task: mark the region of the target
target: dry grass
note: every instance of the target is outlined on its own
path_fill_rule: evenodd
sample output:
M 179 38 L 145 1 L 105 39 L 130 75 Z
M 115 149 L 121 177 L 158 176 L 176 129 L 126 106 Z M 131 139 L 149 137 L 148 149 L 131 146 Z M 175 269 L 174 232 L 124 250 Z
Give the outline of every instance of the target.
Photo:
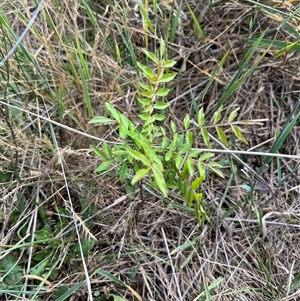
M 212 221 L 200 226 L 178 196 L 172 192 L 167 200 L 145 187 L 145 202 L 136 220 L 138 196 L 127 183 L 120 183 L 113 170 L 100 176 L 93 173 L 98 161 L 89 149 L 90 144 L 102 143 L 90 138 L 94 136 L 112 142 L 118 142 L 113 128 L 93 126 L 87 123 L 92 117 L 103 113 L 104 102 L 108 100 L 132 118 L 136 112 L 135 98 L 137 77 L 135 61 L 143 59 L 140 47 L 144 47 L 147 34 L 150 49 L 155 50 L 162 35 L 167 41 L 176 10 L 172 11 L 172 1 L 160 2 L 157 20 L 149 14 L 157 34 L 145 32 L 140 12 L 134 1 L 75 1 L 45 1 L 44 7 L 24 41 L 24 45 L 32 57 L 32 62 L 20 48 L 1 70 L 0 168 L 1 172 L 0 205 L 0 264 L 4 271 L 4 259 L 11 257 L 10 272 L 0 272 L 0 300 L 58 300 L 58 289 L 66 285 L 70 290 L 78 284 L 82 284 L 73 294 L 60 300 L 102 300 L 97 294 L 111 293 L 132 300 L 235 300 L 300 300 L 299 273 L 299 159 L 285 158 L 274 159 L 262 176 L 272 189 L 265 194 L 258 189 L 247 192 L 238 185 L 253 185 L 253 175 L 246 177 L 239 171 L 240 167 L 229 154 L 218 154 L 217 160 L 226 160 L 228 168 L 224 169 L 225 181 L 210 174 L 203 187 L 206 197 L 206 206 Z M 187 1 L 199 22 L 205 35 L 205 42 L 201 41 L 184 2 L 174 37 L 168 48 L 170 57 L 178 61 L 178 76 L 170 85 L 172 92 L 168 101 L 172 103 L 168 117 L 181 125 L 183 116 L 189 112 L 193 116 L 199 107 L 204 107 L 207 118 L 211 118 L 228 83 L 232 81 L 251 44 L 246 42 L 249 35 L 256 38 L 267 29 L 266 39 L 294 42 L 295 38 L 282 24 L 298 27 L 297 18 L 288 18 L 299 6 L 298 1 L 269 1 L 266 8 L 251 1 L 220 1 L 210 5 L 208 1 Z M 298 51 L 291 51 L 280 57 L 273 57 L 278 48 L 272 46 L 253 73 L 224 104 L 224 111 L 240 107 L 239 120 L 264 119 L 263 125 L 244 125 L 243 129 L 250 146 L 232 144 L 232 149 L 268 152 L 299 98 L 300 87 Z M 33 0 L 4 1 L 0 11 L 9 21 L 11 27 L 19 37 L 34 10 Z M 299 127 L 297 122 L 280 150 L 280 154 L 299 155 Z M 13 43 L 11 34 L 2 22 L 0 52 L 4 56 Z M 246 155 L 240 157 L 251 168 L 260 168 L 263 157 Z M 244 72 L 265 52 L 266 47 L 259 46 Z M 207 85 L 227 51 L 229 56 L 209 87 Z M 128 286 L 121 285 L 111 275 L 115 276 Z M 253 30 L 249 32 L 249 21 L 253 20 Z M 5 278 L 8 274 L 13 275 L 13 281 Z M 73 129 L 92 136 L 84 136 Z M 37 275 L 35 279 L 27 275 Z M 83 251 L 80 255 L 80 243 Z

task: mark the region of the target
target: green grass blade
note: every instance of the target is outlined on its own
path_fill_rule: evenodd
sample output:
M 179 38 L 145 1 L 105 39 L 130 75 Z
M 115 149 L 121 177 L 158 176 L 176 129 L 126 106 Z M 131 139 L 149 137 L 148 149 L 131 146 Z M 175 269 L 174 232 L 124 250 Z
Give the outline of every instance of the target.
M 85 284 L 85 281 L 83 281 L 79 283 L 74 286 L 66 292 L 63 295 L 56 299 L 56 301 L 62 301 L 69 300 L 67 299 L 71 296 L 80 288 Z
M 221 107 L 220 106 L 224 104 L 224 103 L 231 95 L 237 91 L 237 90 L 246 80 L 253 72 L 257 66 L 261 61 L 267 52 L 269 50 L 266 50 L 263 54 L 252 66 L 243 76 L 242 74 L 244 71 L 250 60 L 253 56 L 262 39 L 265 34 L 265 32 L 263 32 L 260 36 L 253 44 L 246 54 L 244 60 L 237 73 L 231 82 L 222 95 L 217 104 L 217 109 Z
M 277 153 L 282 146 L 287 137 L 290 133 L 297 122 L 300 116 L 300 112 L 299 112 L 295 115 L 300 105 L 300 99 L 299 99 L 294 107 L 294 108 L 284 126 L 282 130 L 272 146 L 269 152 L 270 153 Z M 261 172 L 265 171 L 268 167 L 269 163 L 272 161 L 273 157 L 267 156 L 263 158 L 263 164 Z
M 9 25 L 9 23 L 5 17 L 3 16 L 5 15 L 0 14 L 0 23 L 8 30 L 10 34 L 17 43 L 18 39 L 18 36 L 17 36 Z M 22 52 L 29 61 L 31 63 L 36 67 L 37 67 L 35 61 L 28 50 L 23 44 L 22 41 L 18 46 L 22 51 Z M 2 62 L 0 62 L 0 67 L 2 67 L 1 64 Z M 5 56 L 8 57 L 9 53 Z M 3 61 L 6 59 L 4 57 Z
M 88 4 L 86 0 L 82 0 L 82 2 L 88 15 L 90 21 L 95 28 L 99 27 L 98 26 L 98 23 L 96 19 L 93 11 L 89 4 Z
M 127 286 L 125 283 L 120 280 L 115 276 L 108 272 L 103 270 L 99 270 L 98 273 L 104 277 L 107 278 L 115 283 L 124 287 L 128 287 Z
M 299 42 L 297 41 L 292 43 L 287 44 L 287 46 L 279 50 L 274 54 L 274 58 L 284 55 L 286 55 L 287 52 L 291 50 L 297 45 L 299 45 Z
M 116 25 L 118 29 L 118 31 L 122 39 L 131 60 L 131 65 L 133 65 L 137 71 L 138 73 L 139 71 L 139 69 L 137 65 L 137 61 L 133 46 L 131 42 L 129 32 L 127 28 L 121 29 L 117 23 L 116 21 Z
M 155 30 L 152 25 L 148 14 L 147 0 L 145 1 L 145 5 L 139 0 L 137 0 L 137 3 L 139 7 L 141 13 L 144 19 L 145 25 L 145 33 L 147 36 L 148 32 L 147 33 L 148 29 L 149 28 L 153 34 L 154 32 L 155 34 Z
M 200 38 L 200 40 L 204 42 L 205 40 L 205 36 L 200 24 L 199 23 L 197 19 L 197 18 L 192 10 L 188 4 L 186 3 L 189 10 L 195 27 L 198 34 Z
M 300 51 L 300 43 L 290 43 L 282 41 L 267 39 L 261 39 L 259 45 L 262 46 L 271 47 L 271 46 L 275 48 L 282 49 L 286 48 L 287 47 L 292 44 L 293 44 L 293 47 L 289 50 L 293 49 L 291 50 L 298 52 Z M 248 40 L 251 43 L 257 41 L 257 39 L 256 38 L 252 38 Z
M 170 18 L 169 21 L 170 24 L 173 19 L 172 25 L 169 24 L 167 27 L 167 28 L 171 28 L 170 35 L 169 37 L 167 36 L 166 39 L 168 42 L 173 43 L 174 41 L 176 32 L 178 28 L 179 19 L 182 6 L 182 1 L 181 1 L 178 8 L 176 12 L 175 18 L 174 19 Z M 173 10 L 174 12 L 174 7 L 175 5 L 173 3 Z M 167 35 L 168 35 L 169 30 L 168 32 L 167 30 Z M 173 13 L 173 11 L 171 15 L 172 17 Z
M 78 70 L 79 68 L 79 73 L 81 81 L 81 85 L 83 90 L 83 95 L 87 110 L 91 118 L 95 116 L 94 115 L 90 96 L 89 89 L 87 84 L 90 80 L 90 73 L 88 64 L 83 54 L 78 38 L 76 38 L 76 44 L 78 53 L 76 53 L 77 58 L 79 65 Z
M 197 100 L 197 103 L 202 103 L 204 100 L 204 98 L 211 85 L 215 79 L 217 75 L 223 66 L 226 61 L 227 58 L 229 54 L 229 51 L 227 51 L 222 58 L 219 64 L 218 63 L 218 67 L 211 77 L 207 84 L 201 93 L 200 96 L 199 100 Z M 198 111 L 196 111 L 196 114 L 198 114 Z M 198 107 L 197 105 L 196 107 Z

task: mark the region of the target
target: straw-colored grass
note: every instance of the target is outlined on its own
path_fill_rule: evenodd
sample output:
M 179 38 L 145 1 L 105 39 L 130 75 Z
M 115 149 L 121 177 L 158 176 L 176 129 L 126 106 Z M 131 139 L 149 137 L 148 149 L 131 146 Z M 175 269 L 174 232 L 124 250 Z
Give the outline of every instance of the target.
M 35 20 L 30 21 L 39 3 L 29 0 L 3 0 L 0 10 L 0 300 L 112 300 L 113 295 L 128 300 L 207 300 L 230 301 L 300 300 L 299 211 L 299 96 L 300 92 L 298 26 L 300 7 L 298 1 L 139 1 L 45 0 Z M 261 121 L 242 125 L 242 131 L 250 145 L 241 144 L 232 134 L 227 151 L 213 139 L 212 146 L 216 153 L 215 160 L 223 164 L 224 180 L 209 172 L 202 188 L 205 195 L 204 204 L 212 222 L 199 225 L 193 214 L 177 193 L 171 192 L 167 198 L 145 184 L 142 207 L 139 191 L 130 185 L 131 178 L 121 183 L 118 179 L 118 165 L 101 174 L 92 173 L 100 163 L 89 145 L 102 147 L 104 140 L 110 145 L 121 142 L 113 126 L 96 126 L 88 123 L 94 116 L 106 114 L 104 104 L 107 100 L 132 120 L 138 111 L 136 97 L 139 78 L 137 62 L 147 63 L 141 47 L 156 53 L 161 36 L 165 42 L 169 58 L 177 61 L 174 70 L 179 75 L 167 85 L 172 90 L 166 100 L 171 104 L 167 112 L 166 124 L 173 120 L 181 131 L 183 118 L 188 112 L 192 118 L 203 108 L 209 125 L 214 113 L 223 104 L 224 121 L 232 110 L 240 107 L 238 120 Z M 9 58 L 5 58 L 17 41 L 17 46 Z M 17 40 L 27 27 L 28 31 L 22 40 Z M 217 138 L 213 125 L 208 133 Z M 195 147 L 206 148 L 200 139 Z

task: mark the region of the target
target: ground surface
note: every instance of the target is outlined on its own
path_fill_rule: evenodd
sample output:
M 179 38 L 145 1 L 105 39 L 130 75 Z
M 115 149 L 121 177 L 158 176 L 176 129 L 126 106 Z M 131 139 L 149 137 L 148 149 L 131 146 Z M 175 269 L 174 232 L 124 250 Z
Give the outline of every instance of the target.
M 114 294 L 130 300 L 248 300 L 300 300 L 299 205 L 299 158 L 292 158 L 299 154 L 299 125 L 298 121 L 300 83 L 299 70 L 299 43 L 286 53 L 283 48 L 289 43 L 297 42 L 300 4 L 296 1 L 216 1 L 160 1 L 156 7 L 149 3 L 149 18 L 155 31 L 145 29 L 141 8 L 133 1 L 46 1 L 23 43 L 1 69 L 0 152 L 0 300 L 106 300 L 105 295 Z M 208 126 L 223 94 L 233 82 L 237 87 L 224 102 L 223 115 L 239 107 L 238 121 L 250 121 L 241 126 L 249 145 L 238 142 L 231 135 L 229 150 L 246 151 L 237 155 L 245 164 L 240 163 L 229 153 L 218 152 L 214 160 L 227 163 L 223 167 L 224 180 L 210 173 L 203 185 L 204 203 L 211 220 L 199 225 L 176 191 L 172 191 L 167 199 L 145 185 L 143 207 L 136 209 L 141 199 L 138 191 L 130 186 L 130 180 L 121 183 L 116 173 L 118 165 L 105 174 L 92 173 L 100 161 L 89 148 L 90 144 L 102 146 L 93 136 L 113 142 L 118 142 L 114 127 L 87 124 L 92 116 L 104 114 L 104 102 L 108 101 L 133 120 L 137 111 L 136 94 L 137 72 L 135 60 L 144 60 L 141 46 L 155 52 L 161 36 L 165 40 L 170 58 L 177 61 L 174 70 L 179 74 L 168 86 L 171 90 L 167 100 L 171 105 L 167 112 L 166 129 L 171 118 L 182 131 L 182 120 L 188 112 L 192 118 L 203 106 Z M 4 57 L 14 42 L 13 33 L 19 36 L 25 28 L 36 7 L 32 1 L 5 1 L 1 8 L 0 57 Z M 272 158 L 264 172 L 261 167 L 272 146 L 287 131 L 287 136 L 280 144 L 278 153 L 287 157 Z M 251 169 L 246 175 L 240 170 L 246 166 L 259 173 L 262 179 L 258 181 Z M 204 36 L 200 34 L 189 7 L 198 21 Z M 222 150 L 219 144 L 213 143 L 213 149 Z M 263 40 L 251 49 L 260 36 Z M 206 148 L 200 140 L 196 146 Z M 216 135 L 212 125 L 209 133 Z M 250 155 L 249 151 L 261 153 Z

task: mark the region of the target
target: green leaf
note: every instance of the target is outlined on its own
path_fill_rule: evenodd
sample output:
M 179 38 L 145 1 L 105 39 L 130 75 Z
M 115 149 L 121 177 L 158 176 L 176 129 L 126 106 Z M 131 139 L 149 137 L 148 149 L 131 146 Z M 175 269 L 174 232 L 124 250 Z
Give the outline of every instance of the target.
M 156 76 L 155 72 L 150 68 L 138 62 L 137 63 L 138 67 L 139 67 L 147 78 L 149 77 L 151 78 L 155 78 Z
M 185 135 L 183 134 L 182 134 L 178 136 L 177 147 L 177 148 L 182 146 L 184 143 L 185 139 Z
M 183 122 L 184 128 L 185 130 L 189 129 L 190 125 L 190 119 L 188 114 L 187 114 L 184 119 Z
M 141 82 L 139 82 L 139 85 L 145 90 L 149 92 L 153 92 L 153 86 L 151 85 L 145 84 Z
M 166 68 L 170 68 L 174 66 L 177 62 L 173 60 L 166 60 L 163 62 L 163 66 Z
M 122 157 L 127 155 L 128 154 L 127 151 L 119 149 L 118 150 L 114 150 L 112 153 L 116 156 L 118 156 Z
M 187 131 L 185 136 L 186 144 L 189 150 L 192 146 L 193 140 L 193 133 L 191 131 Z
M 203 193 L 196 193 L 194 194 L 194 198 L 196 201 L 200 201 L 203 197 Z
M 181 174 L 184 179 L 189 179 L 194 173 L 194 165 L 193 161 L 189 158 L 185 161 L 183 169 Z
M 138 133 L 136 127 L 136 125 L 132 122 L 130 120 L 129 124 L 129 128 L 128 126 L 129 132 L 130 135 L 135 134 L 137 135 Z
M 179 154 L 178 154 L 175 159 L 175 165 L 178 170 L 181 168 L 183 161 L 183 157 Z
M 137 99 L 139 103 L 145 106 L 147 106 L 151 104 L 151 99 L 147 98 L 142 98 L 138 97 L 135 99 Z
M 166 116 L 162 114 L 154 114 L 153 116 L 156 121 L 162 121 L 166 119 Z
M 165 155 L 165 161 L 168 161 L 172 158 L 173 154 L 171 151 L 167 151 Z
M 178 73 L 167 73 L 165 74 L 164 74 L 158 79 L 159 83 L 165 83 L 169 82 L 175 78 L 177 74 Z
M 69 289 L 70 288 L 66 285 L 60 285 L 55 295 L 55 299 L 58 300 L 59 298 L 60 297 L 64 295 Z M 67 299 L 62 299 L 65 300 Z
M 109 118 L 102 116 L 97 116 L 93 118 L 87 123 L 93 124 L 97 123 L 104 124 L 113 123 L 116 121 Z
M 82 240 L 81 242 L 81 246 L 84 258 L 85 257 L 87 257 L 90 253 L 92 249 L 94 246 L 94 241 L 92 240 Z M 79 245 L 78 246 L 78 253 L 80 252 Z
M 138 161 L 140 161 L 146 166 L 150 166 L 151 164 L 151 162 L 146 156 L 139 152 L 132 149 L 131 147 L 127 146 L 125 148 L 129 155 L 134 159 Z
M 201 175 L 203 176 L 198 177 L 192 181 L 191 186 L 191 188 L 195 190 L 199 189 L 201 185 L 205 178 L 205 175 Z
M 17 282 L 21 280 L 23 275 L 21 266 L 19 265 L 17 260 L 16 259 L 12 254 L 9 253 L 1 259 L 1 271 L 2 277 L 4 273 L 6 276 L 4 279 L 6 284 L 12 284 Z M 4 285 L 3 281 L 3 277 L 1 280 L 2 286 Z
M 109 143 L 103 142 L 103 148 L 104 152 L 109 160 L 112 156 L 112 154 L 110 146 L 107 144 Z
M 168 138 L 165 136 L 164 136 L 161 143 L 161 147 L 162 149 L 166 149 L 169 145 L 169 143 L 170 143 Z
M 147 175 L 148 175 L 151 169 L 150 166 L 149 168 L 143 169 L 139 169 L 136 173 L 131 182 L 131 185 L 135 185 L 135 184 Z
M 231 112 L 228 118 L 228 122 L 230 123 L 230 122 L 234 121 L 234 120 L 237 116 L 237 112 L 238 112 L 240 108 L 239 107 L 237 108 L 233 111 Z
M 225 179 L 225 178 L 221 170 L 218 169 L 213 167 L 209 167 L 212 171 L 222 178 Z
M 215 154 L 213 153 L 208 153 L 210 152 L 203 154 L 198 160 L 198 162 L 203 162 L 213 157 L 214 157 Z
M 122 297 L 115 295 L 111 294 L 113 295 L 109 295 L 113 297 L 113 301 L 127 301 L 129 300 Z M 109 299 L 108 301 L 110 301 Z
M 170 90 L 170 89 L 165 88 L 161 88 L 159 89 L 155 92 L 156 97 L 157 96 L 162 97 L 167 96 Z M 169 107 L 169 104 L 168 105 Z
M 46 224 L 43 228 L 38 230 L 34 232 L 34 236 L 35 240 L 49 240 L 53 238 L 53 235 L 51 231 L 48 230 L 50 230 L 50 226 L 46 226 Z
M 120 123 L 119 113 L 114 107 L 114 106 L 107 102 L 105 104 L 106 109 L 108 110 L 110 114 L 116 121 Z
M 141 113 L 143 114 L 139 114 L 138 116 L 141 120 L 145 120 L 144 121 L 149 119 L 150 115 L 147 113 Z
M 149 76 L 146 75 L 146 77 L 150 83 L 155 84 L 155 86 L 158 82 L 157 75 L 153 77 Z
M 209 148 L 210 148 L 210 140 L 209 135 L 206 129 L 202 128 L 201 129 L 201 133 L 203 140 L 204 144 Z
M 190 147 L 186 144 L 182 144 L 184 145 L 181 145 L 179 150 L 178 153 L 181 154 L 186 154 L 190 149 Z
M 8 182 L 11 181 L 14 175 L 14 172 L 9 171 L 5 172 L 4 171 L 0 171 L 0 183 Z M 1 215 L 2 217 L 2 213 L 0 211 L 0 221 L 2 220 Z
M 164 159 L 160 156 L 159 158 L 159 156 L 155 156 L 154 158 L 153 156 L 153 162 L 155 162 L 163 172 L 164 169 L 164 165 L 162 161 Z
M 199 224 L 201 225 L 202 223 L 203 218 L 201 217 L 207 218 L 205 219 L 209 221 L 209 219 L 202 207 L 200 203 L 200 201 L 196 201 L 194 206 L 195 214 L 196 217 Z
M 229 146 L 225 132 L 219 127 L 216 127 L 217 134 L 220 141 L 227 147 Z
M 170 104 L 169 103 L 161 102 L 156 102 L 153 107 L 155 109 L 163 110 L 167 108 L 167 106 L 168 108 Z
M 222 168 L 224 167 L 220 164 L 216 162 L 209 162 L 208 165 L 209 167 Z
M 128 129 L 129 129 L 129 127 L 132 123 L 132 121 L 126 116 L 121 114 L 120 119 L 121 123 L 125 125 L 124 126 Z
M 148 119 L 146 121 L 143 126 L 144 128 L 148 126 L 150 124 L 154 123 L 155 121 L 155 117 L 150 115 Z
M 173 121 L 171 119 L 170 126 L 173 133 L 176 133 L 177 129 L 177 127 Z
M 128 170 L 128 166 L 126 162 L 124 162 L 121 166 L 120 170 L 119 171 L 119 178 L 121 182 L 123 182 L 127 175 Z
M 165 55 L 165 43 L 162 37 L 160 39 L 160 47 L 159 52 L 161 60 Z
M 184 188 L 183 192 L 184 198 L 189 208 L 193 207 L 192 206 L 193 198 L 194 193 L 190 187 L 189 188 L 185 182 L 184 184 Z
M 198 157 L 200 153 L 204 152 L 201 150 L 196 149 L 192 149 L 189 154 L 190 159 L 191 158 Z
M 173 136 L 173 137 L 170 147 L 170 151 L 176 150 L 175 149 L 177 146 L 179 139 L 180 138 L 178 133 L 175 133 Z
M 149 141 L 142 135 L 139 136 L 142 146 L 142 147 L 147 157 L 152 161 L 153 161 L 154 156 L 156 156 L 156 154 Z
M 205 119 L 204 110 L 202 106 L 198 113 L 198 124 L 200 127 L 204 125 L 205 121 Z
M 113 162 L 112 160 L 108 160 L 108 161 L 103 162 L 93 171 L 96 173 L 104 171 L 108 169 Z
M 141 145 L 138 133 L 135 132 L 131 133 L 133 132 L 129 132 L 129 135 L 133 140 L 136 146 L 136 147 L 140 149 L 141 147 Z
M 157 64 L 159 63 L 159 61 L 155 54 L 151 52 L 146 50 L 147 49 L 142 48 L 142 50 L 146 55 L 148 57 Z
M 197 220 L 200 225 L 202 224 L 202 220 L 200 211 L 199 206 L 199 202 L 196 201 L 194 206 L 195 214 Z
M 165 128 L 162 126 L 160 126 L 160 130 L 162 135 L 165 136 L 166 136 L 167 133 Z
M 99 148 L 95 147 L 92 145 L 90 145 L 90 147 L 96 155 L 102 159 L 106 160 L 108 159 L 104 152 L 102 152 Z
M 127 128 L 124 124 L 120 124 L 119 127 L 119 134 L 122 139 L 125 139 L 128 134 L 128 126 Z
M 151 103 L 150 105 L 143 108 L 143 112 L 148 114 L 150 119 L 151 118 L 153 117 L 151 116 L 153 112 L 153 107 Z
M 166 197 L 168 196 L 168 191 L 165 180 L 163 175 L 163 171 L 161 169 L 158 164 L 154 163 L 152 166 L 152 173 L 153 171 L 155 181 L 163 195 Z
M 199 175 L 202 176 L 204 175 L 205 177 L 206 173 L 205 168 L 203 164 L 200 162 L 197 163 L 197 164 Z
M 231 126 L 231 127 L 236 137 L 246 144 L 248 145 L 248 143 L 246 139 L 241 132 L 240 128 L 236 126 L 232 125 Z
M 219 106 L 221 107 L 215 112 L 213 116 L 214 122 L 214 124 L 216 124 L 220 121 L 221 117 L 221 112 L 223 108 L 223 106 Z
M 147 98 L 150 99 L 154 96 L 154 92 L 145 91 L 141 91 L 140 90 L 139 95 Z

